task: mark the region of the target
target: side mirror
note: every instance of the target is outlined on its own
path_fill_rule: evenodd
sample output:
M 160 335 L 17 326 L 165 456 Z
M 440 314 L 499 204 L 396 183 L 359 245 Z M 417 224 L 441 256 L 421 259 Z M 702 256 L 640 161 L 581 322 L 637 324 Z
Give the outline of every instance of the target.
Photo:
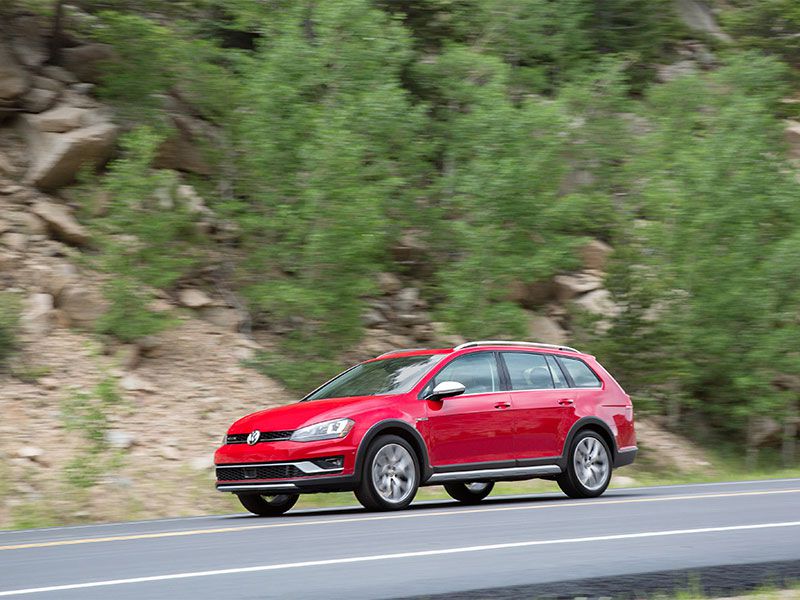
M 462 383 L 454 381 L 445 381 L 436 385 L 432 392 L 426 396 L 426 400 L 440 401 L 448 397 L 452 397 L 465 393 L 465 387 Z

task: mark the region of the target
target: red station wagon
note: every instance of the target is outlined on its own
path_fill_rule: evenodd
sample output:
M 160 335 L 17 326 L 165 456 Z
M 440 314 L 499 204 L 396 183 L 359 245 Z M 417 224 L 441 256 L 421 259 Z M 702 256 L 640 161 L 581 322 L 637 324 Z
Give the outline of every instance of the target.
M 581 498 L 600 496 L 610 483 L 612 469 L 632 463 L 637 451 L 631 399 L 595 358 L 569 347 L 527 342 L 475 341 L 449 349 L 394 351 L 356 365 L 327 382 L 297 403 L 256 412 L 233 423 L 215 455 L 217 490 L 236 494 L 246 509 L 261 516 L 279 515 L 292 508 L 301 493 L 352 491 L 368 510 L 395 510 L 408 507 L 420 486 L 442 484 L 452 497 L 464 503 L 478 503 L 490 493 L 495 482 L 539 478 L 555 480 L 568 497 Z

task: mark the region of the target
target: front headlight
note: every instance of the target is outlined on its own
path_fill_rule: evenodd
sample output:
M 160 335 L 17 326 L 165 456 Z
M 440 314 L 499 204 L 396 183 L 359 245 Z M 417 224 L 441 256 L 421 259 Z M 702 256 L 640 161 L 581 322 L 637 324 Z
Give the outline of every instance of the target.
M 221 443 L 222 445 L 226 445 L 227 443 L 227 437 L 228 437 L 227 433 L 223 435 Z
M 303 442 L 342 438 L 346 436 L 352 428 L 354 424 L 353 420 L 346 418 L 317 423 L 298 429 L 291 436 L 290 441 L 296 441 Z

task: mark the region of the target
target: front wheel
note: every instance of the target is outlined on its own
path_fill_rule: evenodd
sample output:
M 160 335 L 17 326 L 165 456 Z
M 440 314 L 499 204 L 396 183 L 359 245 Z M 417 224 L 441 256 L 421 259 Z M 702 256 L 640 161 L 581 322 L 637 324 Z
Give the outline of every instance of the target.
M 275 516 L 281 515 L 293 507 L 298 500 L 299 495 L 295 494 L 267 495 L 249 494 L 239 494 L 238 498 L 242 505 L 250 512 L 262 517 Z
M 363 506 L 369 510 L 378 510 L 382 511 L 399 510 L 407 507 L 415 497 L 419 484 L 420 466 L 414 450 L 404 439 L 394 435 L 386 435 L 378 438 L 370 446 L 366 454 L 360 485 L 355 491 L 356 497 Z
M 477 482 L 463 483 L 460 482 L 456 483 L 450 483 L 444 484 L 445 491 L 454 499 L 465 504 L 477 504 L 490 494 L 494 486 L 494 482 Z
M 556 481 L 563 492 L 571 498 L 588 498 L 601 496 L 610 483 L 612 471 L 611 454 L 607 445 L 600 435 L 592 431 L 584 431 L 577 434 L 571 444 L 566 471 L 557 477 Z

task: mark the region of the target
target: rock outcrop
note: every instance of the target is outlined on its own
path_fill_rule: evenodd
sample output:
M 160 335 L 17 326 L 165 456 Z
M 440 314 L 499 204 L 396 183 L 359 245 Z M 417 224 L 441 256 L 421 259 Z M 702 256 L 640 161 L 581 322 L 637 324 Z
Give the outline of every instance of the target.
M 677 14 L 682 21 L 689 29 L 713 36 L 719 40 L 727 43 L 733 41 L 719 26 L 712 10 L 708 4 L 699 0 L 674 0 Z
M 54 238 L 73 245 L 82 246 L 88 245 L 90 241 L 90 237 L 87 231 L 76 221 L 67 207 L 50 202 L 43 201 L 39 201 L 32 206 L 31 210 L 34 215 L 43 221 Z
M 35 131 L 29 128 L 28 133 L 32 154 L 31 165 L 25 179 L 26 183 L 33 185 L 43 190 L 53 190 L 73 181 L 78 171 L 86 165 L 98 166 L 108 160 L 114 147 L 118 131 L 117 126 L 108 122 L 104 122 L 63 133 L 51 133 Z

